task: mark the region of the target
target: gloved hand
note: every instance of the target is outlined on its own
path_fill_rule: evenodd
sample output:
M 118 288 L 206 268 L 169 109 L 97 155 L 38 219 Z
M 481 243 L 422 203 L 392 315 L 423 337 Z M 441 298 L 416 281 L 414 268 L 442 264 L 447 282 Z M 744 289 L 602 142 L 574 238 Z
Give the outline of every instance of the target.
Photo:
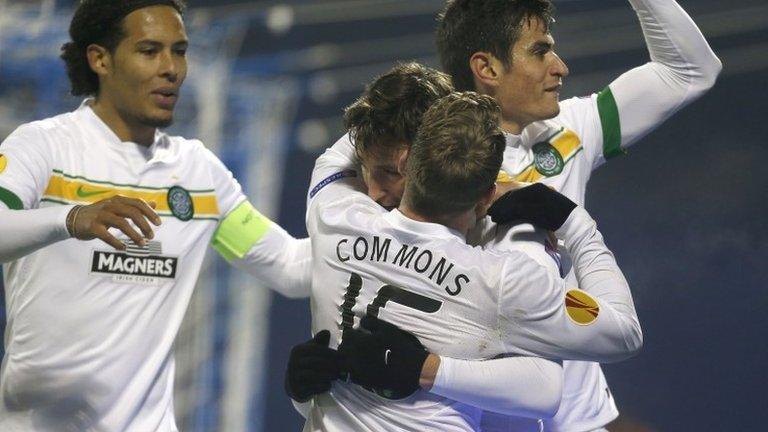
M 488 214 L 495 223 L 504 224 L 514 221 L 523 221 L 554 232 L 563 225 L 577 205 L 568 198 L 539 182 L 530 186 L 510 191 L 497 199 L 489 209 Z
M 289 358 L 285 381 L 285 389 L 290 398 L 298 402 L 305 402 L 315 395 L 328 391 L 333 381 L 341 377 L 342 362 L 339 352 L 328 347 L 331 333 L 327 330 L 322 330 L 315 335 L 313 339 L 293 347 Z
M 391 324 L 369 315 L 362 319 L 361 327 L 369 332 L 356 329 L 346 330 L 338 351 L 343 357 L 352 382 L 374 391 L 381 396 L 391 399 L 400 399 L 410 396 L 419 388 L 419 380 L 424 362 L 429 354 L 415 336 Z

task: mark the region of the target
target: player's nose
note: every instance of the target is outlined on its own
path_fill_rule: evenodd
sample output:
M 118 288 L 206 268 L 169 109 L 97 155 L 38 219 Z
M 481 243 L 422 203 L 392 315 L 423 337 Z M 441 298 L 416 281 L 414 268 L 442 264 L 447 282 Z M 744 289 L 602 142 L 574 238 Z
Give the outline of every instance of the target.
M 569 75 L 569 70 L 565 62 L 555 53 L 555 62 L 553 66 L 553 74 L 561 77 L 565 77 Z

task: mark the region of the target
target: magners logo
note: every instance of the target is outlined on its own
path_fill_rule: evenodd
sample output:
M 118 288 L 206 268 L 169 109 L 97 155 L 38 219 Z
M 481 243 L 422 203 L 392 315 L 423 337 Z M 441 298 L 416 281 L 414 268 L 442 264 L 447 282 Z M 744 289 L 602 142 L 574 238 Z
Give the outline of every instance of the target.
M 152 241 L 143 247 L 139 246 L 127 239 L 122 239 L 126 244 L 128 249 L 124 252 L 116 251 L 94 251 L 91 266 L 91 273 L 111 274 L 116 282 L 135 282 L 148 283 L 155 282 L 157 278 L 175 279 L 177 270 L 178 258 L 174 257 L 162 256 L 161 242 Z

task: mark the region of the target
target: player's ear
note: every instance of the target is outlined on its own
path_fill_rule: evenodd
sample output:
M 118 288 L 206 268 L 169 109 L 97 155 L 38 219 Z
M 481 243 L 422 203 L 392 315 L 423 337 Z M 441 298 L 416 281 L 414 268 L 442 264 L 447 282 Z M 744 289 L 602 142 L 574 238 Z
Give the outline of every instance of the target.
M 409 152 L 409 148 L 405 148 L 400 155 L 399 160 L 398 158 L 397 168 L 400 175 L 405 176 L 407 160 Z
M 475 208 L 475 212 L 477 220 L 484 218 L 487 214 L 488 210 L 491 206 L 495 200 L 496 189 L 497 187 L 495 182 L 480 198 Z
M 90 67 L 93 72 L 100 76 L 104 76 L 108 74 L 111 69 L 112 58 L 108 49 L 96 44 L 92 44 L 87 47 L 86 52 L 87 59 Z
M 503 69 L 503 63 L 492 54 L 487 52 L 476 52 L 470 57 L 469 64 L 474 78 L 476 90 L 481 93 L 492 94 L 492 89 L 499 86 L 499 82 Z

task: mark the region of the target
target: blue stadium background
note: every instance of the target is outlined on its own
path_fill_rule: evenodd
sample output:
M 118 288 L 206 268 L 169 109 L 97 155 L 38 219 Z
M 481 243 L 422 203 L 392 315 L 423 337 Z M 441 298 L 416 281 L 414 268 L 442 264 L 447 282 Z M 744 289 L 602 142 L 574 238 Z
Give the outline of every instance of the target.
M 633 147 L 627 156 L 615 159 L 594 174 L 586 201 L 631 283 L 645 334 L 645 350 L 633 360 L 604 367 L 625 421 L 614 430 L 696 431 L 766 431 L 768 344 L 768 266 L 768 176 L 763 162 L 768 160 L 768 83 L 768 7 L 763 0 L 680 0 L 706 34 L 725 66 L 716 88 Z M 229 64 L 232 76 L 218 152 L 251 194 L 263 193 L 248 185 L 280 185 L 268 212 L 294 236 L 305 236 L 304 199 L 314 158 L 341 133 L 340 114 L 375 74 L 385 71 L 398 59 L 414 59 L 437 67 L 431 32 L 442 0 L 401 1 L 397 0 L 248 2 L 192 0 L 188 20 L 191 36 L 202 52 L 215 53 L 218 44 L 233 46 Z M 75 107 L 80 102 L 66 95 L 66 78 L 54 48 L 61 43 L 71 11 L 72 1 L 41 1 L 39 9 L 24 14 L 48 13 L 47 25 L 33 33 L 9 34 L 0 28 L 0 139 L 21 122 L 44 117 Z M 559 18 L 554 31 L 560 53 L 572 70 L 564 89 L 565 96 L 580 95 L 599 89 L 624 70 L 647 61 L 647 55 L 636 19 L 625 1 L 558 0 Z M 266 294 L 265 338 L 258 348 L 264 357 L 254 376 L 243 431 L 300 430 L 301 422 L 281 389 L 289 347 L 309 337 L 309 309 L 307 300 L 290 300 Z M 222 421 L 228 318 L 234 303 L 225 284 L 234 277 L 222 263 L 214 261 L 212 294 L 212 354 L 202 371 L 206 378 L 186 419 L 179 422 L 183 430 L 226 430 Z M 252 145 L 265 133 L 247 123 L 252 118 L 264 119 L 276 99 L 285 113 L 277 122 L 259 122 L 280 131 L 272 134 L 280 163 L 267 170 L 248 163 L 259 158 Z M 258 86 L 256 101 L 237 96 L 240 86 Z M 0 1 L 0 12 L 22 7 L 24 2 Z M 181 125 L 177 131 L 193 136 L 195 129 Z M 20 53 L 34 51 L 35 63 Z

